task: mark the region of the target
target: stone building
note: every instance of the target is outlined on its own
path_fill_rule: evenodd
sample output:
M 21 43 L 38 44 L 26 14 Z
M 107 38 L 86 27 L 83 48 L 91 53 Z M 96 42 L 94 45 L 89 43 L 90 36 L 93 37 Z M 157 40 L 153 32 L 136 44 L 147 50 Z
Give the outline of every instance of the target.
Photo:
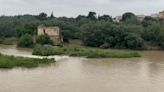
M 120 22 L 122 20 L 122 16 L 115 16 L 117 17 L 113 18 L 113 21 L 116 22 Z
M 140 21 L 143 21 L 145 19 L 145 15 L 137 15 L 137 19 Z
M 164 11 L 163 11 L 159 13 L 159 18 L 164 19 Z
M 164 11 L 154 14 L 153 14 L 150 16 L 156 19 L 164 19 Z
M 63 38 L 61 34 L 60 33 L 60 28 L 57 26 L 47 27 L 43 25 L 39 25 L 41 26 L 38 26 L 38 35 L 43 35 L 47 34 L 51 39 L 53 41 L 54 45 L 61 45 L 63 42 Z

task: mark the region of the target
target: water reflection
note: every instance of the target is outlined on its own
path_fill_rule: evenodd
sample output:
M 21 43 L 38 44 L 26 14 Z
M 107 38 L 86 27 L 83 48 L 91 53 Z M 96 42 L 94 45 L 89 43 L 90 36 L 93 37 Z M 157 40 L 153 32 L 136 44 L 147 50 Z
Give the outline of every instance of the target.
M 142 58 L 119 59 L 89 59 L 81 58 L 65 57 L 67 56 L 62 57 L 58 56 L 58 59 L 55 65 L 52 65 L 44 67 L 40 67 L 32 69 L 27 69 L 17 68 L 10 70 L 0 70 L 0 92 L 163 92 L 164 88 L 163 86 L 164 84 L 164 52 L 156 51 L 145 51 L 147 52 L 142 52 L 143 56 Z M 15 51 L 14 52 L 15 48 L 3 48 L 1 46 L 0 50 L 2 51 L 6 51 L 13 49 L 13 53 L 21 54 L 17 50 Z M 31 53 L 31 51 L 29 50 L 23 50 L 25 54 L 24 54 L 26 57 L 27 53 Z

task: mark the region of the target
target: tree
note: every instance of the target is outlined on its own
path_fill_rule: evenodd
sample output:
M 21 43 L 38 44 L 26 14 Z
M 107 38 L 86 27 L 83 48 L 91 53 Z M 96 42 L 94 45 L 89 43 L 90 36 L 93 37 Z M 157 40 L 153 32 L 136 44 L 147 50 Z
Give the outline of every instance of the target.
M 131 49 L 135 49 L 139 50 L 144 49 L 144 40 L 139 36 L 133 33 L 131 33 L 126 37 L 125 38 L 126 43 L 127 47 L 127 48 Z
M 50 18 L 54 18 L 53 11 L 50 16 Z
M 90 19 L 87 18 L 87 16 L 79 15 L 76 19 L 76 24 L 78 24 L 78 28 L 79 27 L 91 21 L 90 20 Z
M 12 20 L 6 20 L 8 19 L 2 20 L 1 18 L 0 25 L 0 38 L 7 37 L 17 36 L 16 35 L 16 29 L 13 22 L 10 21 Z
M 53 42 L 48 35 L 39 35 L 41 36 L 37 36 L 36 41 L 37 44 L 39 44 L 43 45 L 48 44 L 53 45 Z
M 125 21 L 129 19 L 136 18 L 135 14 L 134 14 L 130 12 L 126 12 L 128 13 L 124 13 L 122 17 L 122 21 Z
M 90 13 L 86 16 L 79 15 L 77 18 L 72 18 L 64 17 L 52 18 L 54 17 L 53 13 L 48 18 L 46 13 L 41 13 L 38 15 L 30 15 L 8 16 L 0 16 L 0 42 L 4 41 L 7 38 L 13 37 L 17 37 L 17 39 L 19 39 L 19 43 L 22 43 L 26 41 L 21 41 L 20 39 L 23 39 L 24 34 L 28 34 L 32 36 L 36 36 L 37 32 L 37 29 L 38 25 L 43 24 L 47 26 L 58 26 L 62 29 L 61 34 L 65 37 L 63 37 L 65 42 L 68 42 L 70 38 L 71 39 L 80 39 L 83 41 L 84 45 L 94 47 L 109 48 L 130 49 L 128 48 L 134 49 L 138 48 L 136 49 L 142 48 L 142 41 L 143 39 L 145 45 L 149 47 L 154 47 L 152 46 L 164 48 L 164 32 L 164 20 L 160 19 L 155 19 L 151 17 L 145 17 L 144 21 L 139 21 L 136 16 L 132 13 L 128 12 L 124 14 L 123 13 L 122 21 L 118 23 L 116 23 L 112 22 L 112 17 L 108 15 L 104 15 L 97 17 L 95 12 L 88 12 Z M 37 42 L 41 44 L 52 44 L 52 42 L 49 37 L 37 37 Z M 135 46 L 132 44 L 136 44 Z
M 80 15 L 76 17 L 76 21 L 79 21 L 85 18 L 88 18 L 86 16 Z
M 158 46 L 161 39 L 160 40 L 160 35 L 162 30 L 160 30 L 161 28 L 160 24 L 155 23 L 151 25 L 150 25 L 145 28 L 143 32 L 142 37 L 145 41 L 149 43 L 149 45 L 154 46 Z
M 164 49 L 164 33 L 163 31 L 160 35 L 160 42 L 159 43 L 162 49 Z
M 100 20 L 106 21 L 113 22 L 113 20 L 111 16 L 107 15 L 102 15 L 104 16 L 100 16 L 99 15 L 98 20 Z
M 47 14 L 43 12 L 41 13 L 36 17 L 40 20 L 46 20 L 47 18 Z
M 142 22 L 143 27 L 147 27 L 153 25 L 157 23 L 155 19 L 149 16 L 146 16 Z
M 86 17 L 92 20 L 97 20 L 96 13 L 97 12 L 89 12 L 88 16 Z
M 73 35 L 71 31 L 69 30 L 62 30 L 61 35 L 62 33 L 63 39 L 63 41 L 67 43 L 69 43 L 69 39 L 73 38 Z
M 36 35 L 37 33 L 36 29 L 37 31 L 36 27 L 37 29 L 37 24 L 33 23 L 29 23 L 31 24 L 24 24 L 21 26 L 17 27 L 16 31 L 17 29 L 17 36 L 18 38 L 25 34 Z
M 20 47 L 31 47 L 29 48 L 33 47 L 33 37 L 31 35 L 27 34 L 23 35 L 19 38 L 21 39 L 18 39 L 18 42 L 17 46 Z

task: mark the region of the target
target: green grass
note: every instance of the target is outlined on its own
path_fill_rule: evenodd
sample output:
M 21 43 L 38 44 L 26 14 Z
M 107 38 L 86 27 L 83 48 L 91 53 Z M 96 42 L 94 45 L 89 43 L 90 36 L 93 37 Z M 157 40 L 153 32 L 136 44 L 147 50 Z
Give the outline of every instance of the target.
M 10 56 L 0 55 L 0 68 L 5 68 L 10 69 L 16 67 L 17 67 L 32 68 L 37 67 L 42 64 L 48 64 L 56 62 L 53 60 L 55 59 L 36 59 L 30 58 L 18 57 Z
M 74 45 L 66 45 L 62 47 L 45 46 L 38 45 L 36 45 L 33 50 L 33 55 L 39 55 L 43 56 L 54 55 L 62 55 L 77 56 L 81 56 L 89 58 L 126 58 L 137 57 L 141 57 L 141 56 L 138 52 L 134 51 L 122 50 L 116 50 L 118 51 L 104 49 L 92 48 L 85 47 Z

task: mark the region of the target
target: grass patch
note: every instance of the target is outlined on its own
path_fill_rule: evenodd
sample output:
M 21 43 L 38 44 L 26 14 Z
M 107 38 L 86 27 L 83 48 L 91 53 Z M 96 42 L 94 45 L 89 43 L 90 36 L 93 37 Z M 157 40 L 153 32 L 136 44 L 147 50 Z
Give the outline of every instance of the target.
M 10 69 L 16 67 L 17 67 L 32 68 L 37 67 L 42 64 L 48 64 L 56 62 L 53 60 L 55 59 L 36 59 L 30 58 L 18 57 L 10 56 L 0 55 L 0 68 L 9 68 Z
M 134 51 L 122 51 L 124 50 L 114 51 L 105 49 L 91 48 L 85 47 L 74 45 L 66 45 L 62 47 L 47 46 L 37 45 L 36 45 L 33 50 L 33 55 L 49 56 L 50 55 L 62 55 L 77 56 L 83 56 L 89 58 L 126 58 L 137 57 L 141 57 L 141 56 L 138 52 Z

